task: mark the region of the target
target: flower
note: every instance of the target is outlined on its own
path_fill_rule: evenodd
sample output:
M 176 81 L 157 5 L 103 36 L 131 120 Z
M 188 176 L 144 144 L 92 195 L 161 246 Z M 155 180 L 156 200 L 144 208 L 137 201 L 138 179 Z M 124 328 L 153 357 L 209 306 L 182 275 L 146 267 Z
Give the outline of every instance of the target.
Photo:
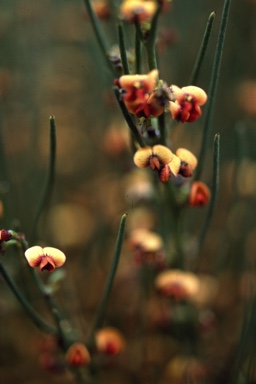
M 176 270 L 167 270 L 160 273 L 157 277 L 155 281 L 155 286 L 158 292 L 164 296 L 172 297 L 178 300 L 191 299 L 196 296 L 199 291 L 200 283 L 199 278 L 195 274 L 175 269 Z
M 121 332 L 114 328 L 110 327 L 106 327 L 101 329 L 97 331 L 95 335 L 95 339 L 97 350 L 101 353 L 109 355 L 116 355 L 123 351 L 125 347 L 125 340 Z
M 184 148 L 180 148 L 176 150 L 176 155 L 180 158 L 181 162 L 179 173 L 180 174 L 184 177 L 191 177 L 192 175 L 193 170 L 196 168 L 197 164 L 197 158 L 188 150 Z
M 1 230 L 0 231 L 0 242 L 4 241 L 8 241 L 12 239 L 12 234 L 8 231 L 4 229 L 3 229 Z
M 150 95 L 155 89 L 158 77 L 158 70 L 151 70 L 148 74 L 134 75 L 124 75 L 119 78 L 120 79 L 115 81 L 115 84 L 122 88 L 124 92 L 123 96 L 123 100 L 127 109 L 130 113 L 134 114 L 138 117 L 143 117 L 148 118 L 151 114 L 151 104 L 147 102 Z M 156 117 L 157 113 L 161 114 L 155 105 L 154 108 L 152 106 L 152 112 Z
M 145 22 L 150 22 L 156 12 L 157 8 L 157 2 L 155 1 L 150 0 L 146 1 L 140 0 L 124 0 L 120 8 L 120 11 L 121 17 L 125 20 L 129 22 L 136 22 L 140 23 Z
M 27 249 L 25 253 L 25 256 L 29 264 L 32 268 L 36 268 L 39 267 L 41 271 L 44 270 L 51 272 L 57 267 L 61 266 L 65 263 L 66 257 L 64 253 L 58 249 L 52 247 L 48 247 L 42 248 L 39 246 L 34 246 L 32 247 Z
M 201 116 L 202 112 L 200 106 L 204 105 L 207 100 L 207 96 L 203 89 L 195 86 L 188 86 L 181 88 L 175 85 L 171 85 L 170 89 L 172 94 L 175 101 L 170 101 L 169 105 L 170 107 L 170 111 L 172 115 L 173 119 L 183 122 L 193 122 Z
M 156 145 L 152 147 L 149 146 L 141 148 L 135 153 L 134 158 L 134 162 L 137 167 L 142 168 L 150 167 L 153 171 L 157 169 L 159 176 L 160 180 L 164 183 L 168 181 L 171 175 L 171 172 L 169 166 L 166 166 L 173 160 L 173 155 L 172 151 L 168 148 L 164 146 L 160 145 Z
M 207 204 L 209 202 L 211 193 L 209 189 L 205 183 L 198 181 L 196 181 L 192 183 L 189 195 L 189 199 L 188 202 L 190 206 L 203 206 Z
M 162 238 L 156 233 L 143 228 L 139 228 L 131 231 L 130 235 L 128 239 L 128 245 L 132 252 L 136 263 L 140 265 L 143 264 L 152 267 L 162 268 L 165 264 L 165 259 L 164 246 Z
M 90 363 L 91 359 L 90 354 L 88 350 L 84 344 L 77 342 L 73 344 L 72 344 L 67 351 L 65 357 L 67 361 L 70 366 L 75 366 L 77 367 L 87 365 Z

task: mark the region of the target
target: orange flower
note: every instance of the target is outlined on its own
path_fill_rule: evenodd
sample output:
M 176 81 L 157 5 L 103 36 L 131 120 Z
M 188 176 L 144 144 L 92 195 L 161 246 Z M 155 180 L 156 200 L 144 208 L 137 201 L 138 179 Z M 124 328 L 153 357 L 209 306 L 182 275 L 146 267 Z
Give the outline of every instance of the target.
M 78 342 L 73 344 L 72 344 L 67 351 L 65 356 L 67 361 L 70 366 L 75 366 L 77 367 L 87 365 L 90 363 L 91 358 L 88 350 L 84 344 Z
M 170 111 L 172 115 L 173 119 L 183 122 L 192 122 L 196 120 L 201 116 L 202 112 L 200 106 L 204 105 L 207 100 L 207 96 L 205 92 L 201 88 L 194 86 L 188 86 L 181 88 L 177 87 L 175 84 L 170 87 L 172 95 L 175 101 L 170 101 L 169 106 L 170 104 Z
M 196 181 L 192 183 L 189 196 L 189 205 L 192 206 L 203 206 L 207 204 L 209 202 L 211 193 L 209 189 L 205 183 L 198 181 Z
M 173 297 L 173 298 L 181 300 L 187 299 L 191 299 L 196 296 L 199 290 L 200 284 L 199 278 L 195 274 L 178 270 L 167 270 L 160 273 L 157 277 L 155 282 L 155 286 L 158 292 L 165 296 Z
M 148 118 L 151 114 L 150 104 L 147 103 L 150 93 L 155 89 L 158 77 L 158 71 L 155 69 L 145 75 L 124 75 L 119 78 L 115 83 L 124 90 L 123 100 L 127 109 L 130 113 L 134 114 L 138 117 L 144 117 Z
M 150 22 L 156 12 L 157 8 L 157 2 L 152 0 L 145 1 L 141 0 L 125 0 L 122 4 L 120 8 L 120 11 L 121 17 L 129 22 L 136 22 L 140 23 L 145 22 Z
M 29 264 L 32 268 L 36 268 L 39 267 L 41 271 L 44 270 L 51 272 L 57 267 L 61 266 L 65 263 L 66 257 L 64 253 L 58 249 L 52 247 L 48 247 L 42 248 L 39 246 L 34 246 L 32 247 L 27 249 L 25 253 L 25 256 Z
M 123 351 L 125 347 L 125 340 L 122 334 L 116 329 L 111 327 L 107 327 L 97 331 L 95 335 L 96 346 L 98 351 L 101 353 L 109 355 L 116 355 Z
M 134 162 L 137 167 L 142 168 L 150 167 L 153 171 L 156 170 L 158 171 L 160 180 L 164 183 L 168 181 L 171 175 L 171 172 L 169 167 L 167 164 L 171 162 L 173 158 L 173 154 L 170 149 L 164 146 L 160 145 L 156 145 L 152 147 L 149 146 L 141 148 L 135 153 L 134 158 Z

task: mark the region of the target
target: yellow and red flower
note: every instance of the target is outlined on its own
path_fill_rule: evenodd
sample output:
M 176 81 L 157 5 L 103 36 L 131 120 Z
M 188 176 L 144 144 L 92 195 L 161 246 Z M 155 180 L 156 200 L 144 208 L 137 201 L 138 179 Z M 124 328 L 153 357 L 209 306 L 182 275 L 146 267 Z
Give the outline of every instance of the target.
M 61 266 L 65 263 L 66 257 L 64 253 L 58 249 L 52 247 L 48 247 L 42 248 L 39 246 L 34 246 L 32 247 L 27 249 L 25 253 L 25 256 L 29 264 L 32 268 L 40 268 L 41 271 L 46 270 L 50 272 L 52 272 L 56 267 L 60 267 Z
M 155 14 L 157 9 L 157 2 L 153 0 L 146 0 L 148 1 L 140 0 L 125 0 L 121 5 L 120 10 L 120 14 L 123 19 L 129 22 L 137 22 L 139 23 L 150 22 Z
M 90 354 L 87 348 L 84 344 L 77 342 L 73 344 L 72 344 L 67 351 L 65 356 L 67 363 L 71 366 L 76 367 L 85 366 L 89 364 L 91 360 Z
M 183 123 L 186 122 L 193 122 L 201 116 L 202 112 L 200 107 L 205 104 L 207 100 L 207 96 L 204 90 L 198 87 L 194 86 L 188 86 L 181 88 L 173 84 L 170 88 L 174 101 L 170 101 L 169 105 L 171 114 L 173 119 L 177 120 Z

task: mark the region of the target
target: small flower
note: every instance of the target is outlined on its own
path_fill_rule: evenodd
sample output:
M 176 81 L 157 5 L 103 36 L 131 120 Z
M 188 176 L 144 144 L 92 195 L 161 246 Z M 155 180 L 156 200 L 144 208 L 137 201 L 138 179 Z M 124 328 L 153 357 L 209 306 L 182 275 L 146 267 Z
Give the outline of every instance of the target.
M 155 286 L 158 292 L 164 296 L 172 297 L 178 300 L 193 299 L 199 291 L 200 283 L 199 279 L 195 274 L 178 270 L 167 270 L 160 273 L 157 277 L 155 282 Z
M 136 264 L 143 265 L 141 264 L 147 265 L 151 267 L 162 268 L 165 264 L 166 260 L 165 259 L 164 246 L 162 238 L 156 233 L 143 228 L 139 228 L 132 231 L 129 237 L 128 241 L 128 245 L 132 252 L 135 260 Z
M 1 230 L 0 231 L 0 239 L 1 243 L 3 241 L 10 241 L 8 240 L 12 239 L 12 234 L 8 231 L 4 229 L 3 229 Z
M 88 350 L 84 344 L 78 342 L 73 344 L 72 344 L 67 351 L 66 354 L 65 358 L 69 365 L 74 367 L 85 366 L 89 364 L 91 360 L 90 354 Z
M 205 183 L 198 181 L 196 181 L 192 183 L 189 196 L 189 200 L 188 202 L 190 206 L 203 206 L 207 204 L 209 202 L 211 193 L 209 189 Z
M 144 22 L 150 22 L 156 12 L 157 8 L 157 2 L 155 1 L 150 0 L 146 1 L 142 0 L 125 0 L 122 4 L 120 8 L 120 13 L 122 18 L 127 21 L 132 23 L 133 22 L 143 23 Z
M 181 88 L 177 87 L 175 84 L 170 87 L 172 95 L 175 101 L 170 101 L 169 106 L 170 104 L 170 111 L 172 115 L 173 119 L 183 122 L 193 122 L 201 116 L 202 112 L 200 106 L 204 105 L 207 100 L 207 96 L 205 92 L 201 88 L 194 86 L 188 86 Z
M 150 106 L 147 102 L 148 98 L 151 93 L 155 89 L 158 77 L 158 70 L 153 70 L 147 74 L 137 75 L 124 75 L 119 78 L 120 79 L 115 81 L 115 84 L 122 88 L 124 92 L 123 96 L 123 100 L 127 109 L 130 113 L 134 114 L 138 117 L 143 117 L 147 118 L 151 115 L 151 111 Z
M 97 350 L 101 353 L 109 355 L 116 355 L 123 351 L 125 347 L 125 340 L 122 334 L 116 329 L 111 327 L 107 327 L 101 329 L 96 332 L 95 337 L 96 344 Z
M 32 247 L 27 249 L 25 253 L 25 256 L 29 264 L 32 268 L 36 268 L 39 267 L 41 271 L 46 270 L 50 272 L 52 272 L 56 267 L 60 267 L 61 266 L 65 263 L 66 257 L 64 253 L 58 249 L 52 247 L 48 247 L 42 248 L 39 246 L 34 246 Z
M 137 167 L 142 168 L 150 167 L 153 171 L 157 170 L 159 174 L 160 181 L 164 182 L 163 183 L 168 181 L 171 175 L 170 171 L 165 166 L 173 160 L 173 154 L 170 149 L 164 146 L 160 145 L 156 145 L 152 147 L 149 146 L 141 148 L 135 153 L 134 158 L 134 162 Z
M 184 177 L 191 177 L 194 169 L 196 168 L 197 164 L 197 158 L 188 150 L 184 148 L 180 148 L 176 151 L 176 155 L 180 158 L 181 162 L 179 173 L 180 174 Z

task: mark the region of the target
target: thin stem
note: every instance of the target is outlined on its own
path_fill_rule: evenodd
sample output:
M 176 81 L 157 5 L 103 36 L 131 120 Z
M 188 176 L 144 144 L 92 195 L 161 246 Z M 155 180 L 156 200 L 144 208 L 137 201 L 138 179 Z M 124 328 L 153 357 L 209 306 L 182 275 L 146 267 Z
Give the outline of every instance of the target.
M 126 51 L 126 47 L 124 35 L 123 25 L 120 22 L 118 25 L 118 37 L 120 54 L 123 68 L 123 74 L 128 74 L 130 73 L 129 68 Z
M 146 48 L 148 60 L 149 69 L 152 70 L 157 68 L 157 63 L 155 46 L 157 30 L 158 20 L 161 10 L 161 4 L 159 0 L 157 10 L 152 20 L 149 35 L 146 41 L 144 41 L 144 44 Z
M 111 63 L 109 59 L 108 52 L 109 51 L 108 47 L 109 45 L 105 37 L 104 31 L 103 31 L 98 19 L 98 18 L 94 11 L 90 0 L 84 0 L 84 3 L 88 13 L 98 44 L 102 52 L 105 59 L 106 63 L 111 71 L 115 77 L 119 76 L 117 72 Z
M 165 113 L 162 113 L 158 118 L 158 127 L 160 131 L 160 144 L 165 145 L 166 145 L 166 128 Z
M 208 148 L 208 143 L 211 130 L 211 120 L 213 112 L 216 93 L 220 72 L 221 62 L 224 44 L 228 19 L 229 12 L 231 0 L 225 0 L 223 8 L 222 16 L 219 34 L 217 44 L 214 61 L 212 74 L 209 88 L 208 97 L 208 102 L 206 106 L 203 133 L 201 147 L 197 169 L 195 173 L 195 179 L 200 180 L 203 169 L 205 159 Z
M 99 307 L 94 324 L 92 329 L 94 334 L 94 331 L 100 327 L 103 321 L 105 311 L 110 294 L 113 284 L 119 261 L 122 248 L 122 246 L 124 238 L 124 233 L 127 216 L 127 214 L 124 214 L 121 219 L 118 234 L 115 248 L 112 263 L 108 277 L 105 286 L 102 297 L 100 302 Z
M 136 21 L 135 26 L 136 30 L 135 31 L 135 72 L 136 74 L 140 74 L 141 72 L 141 32 L 139 24 Z
M 205 223 L 203 226 L 199 239 L 198 245 L 199 245 L 198 249 L 200 249 L 202 245 L 208 230 L 214 211 L 217 199 L 219 188 L 219 179 L 220 157 L 220 134 L 216 134 L 214 138 L 213 162 L 213 174 L 212 191 L 212 195 L 209 207 L 206 218 Z
M 35 240 L 37 228 L 40 217 L 48 202 L 50 198 L 53 189 L 54 181 L 55 170 L 56 154 L 56 132 L 55 117 L 50 115 L 50 143 L 49 164 L 48 171 L 44 189 L 43 190 L 36 212 L 32 225 L 30 237 L 30 241 L 32 242 Z
M 209 17 L 208 20 L 204 34 L 203 38 L 198 55 L 193 68 L 190 79 L 189 84 L 191 84 L 195 85 L 197 82 L 200 70 L 205 56 L 206 50 L 208 46 L 209 40 L 211 33 L 213 23 L 216 13 L 212 12 Z
M 143 140 L 134 123 L 131 116 L 127 110 L 125 104 L 120 100 L 119 89 L 115 87 L 113 88 L 118 103 L 125 119 L 135 139 L 140 146 L 141 147 L 145 147 L 146 145 Z
M 43 331 L 54 335 L 57 335 L 57 330 L 43 320 L 29 303 L 26 299 L 20 292 L 18 288 L 0 261 L 0 272 L 2 275 L 5 281 L 20 303 L 36 326 Z

